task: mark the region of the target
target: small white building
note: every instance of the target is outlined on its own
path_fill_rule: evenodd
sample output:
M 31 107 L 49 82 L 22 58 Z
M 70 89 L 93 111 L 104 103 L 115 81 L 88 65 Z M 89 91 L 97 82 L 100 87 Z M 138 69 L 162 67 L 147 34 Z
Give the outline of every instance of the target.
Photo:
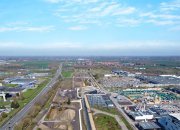
M 158 121 L 165 130 L 180 130 L 180 113 L 172 113 L 174 114 L 170 114 L 167 116 L 160 118 Z
M 116 76 L 113 74 L 105 74 L 104 77 L 107 77 L 105 78 Z
M 146 120 L 152 120 L 154 118 L 153 114 L 149 113 L 151 112 L 145 111 L 139 111 L 137 112 L 133 112 L 129 114 L 133 117 L 133 118 L 135 121 Z
M 33 79 L 35 79 L 41 77 L 45 77 L 49 76 L 49 73 L 31 73 L 33 74 L 29 74 L 28 76 Z

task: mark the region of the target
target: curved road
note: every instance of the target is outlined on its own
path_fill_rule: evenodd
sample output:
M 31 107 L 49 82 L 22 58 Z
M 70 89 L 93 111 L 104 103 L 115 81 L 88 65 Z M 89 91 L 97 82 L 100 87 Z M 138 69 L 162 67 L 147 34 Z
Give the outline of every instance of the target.
M 40 97 L 48 92 L 53 85 L 57 82 L 59 76 L 61 76 L 62 66 L 62 65 L 61 63 L 55 75 L 51 80 L 35 98 L 27 104 L 13 117 L 6 123 L 0 128 L 0 130 L 13 130 L 13 128 L 17 122 L 19 122 L 24 116 L 25 118 L 25 116 L 31 108 Z

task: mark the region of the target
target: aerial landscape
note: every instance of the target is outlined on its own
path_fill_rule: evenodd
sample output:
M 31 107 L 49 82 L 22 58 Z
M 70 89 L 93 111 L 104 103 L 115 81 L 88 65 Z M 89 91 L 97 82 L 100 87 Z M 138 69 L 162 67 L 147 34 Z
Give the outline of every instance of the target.
M 146 1 L 138 0 L 96 0 L 3 0 L 0 3 L 0 130 L 180 130 L 180 22 L 180 0 L 148 0 Z

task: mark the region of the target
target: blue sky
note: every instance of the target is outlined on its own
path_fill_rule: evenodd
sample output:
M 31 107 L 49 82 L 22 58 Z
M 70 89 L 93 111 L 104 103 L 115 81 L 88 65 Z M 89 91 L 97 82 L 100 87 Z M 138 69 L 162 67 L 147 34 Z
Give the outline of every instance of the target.
M 92 56 L 96 55 L 107 56 L 137 56 L 141 55 L 143 56 L 156 55 L 160 56 L 171 55 L 180 55 L 180 0 L 1 0 L 0 5 L 0 55 L 11 55 L 44 56 L 56 56 L 73 55 Z

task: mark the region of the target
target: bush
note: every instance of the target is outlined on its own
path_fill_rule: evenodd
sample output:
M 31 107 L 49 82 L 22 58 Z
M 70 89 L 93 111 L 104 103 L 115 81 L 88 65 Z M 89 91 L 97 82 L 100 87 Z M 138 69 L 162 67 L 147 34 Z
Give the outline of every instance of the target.
M 7 113 L 4 112 L 1 114 L 2 118 L 6 118 L 8 116 Z
M 71 101 L 69 97 L 67 103 L 69 106 L 71 103 Z
M 0 105 L 0 109 L 5 109 L 6 108 L 3 104 L 1 107 Z
M 31 118 L 28 117 L 24 119 L 23 122 L 23 128 L 25 128 L 29 126 L 30 124 L 31 126 Z
M 15 108 L 15 109 L 19 108 L 20 104 L 19 106 L 19 103 L 15 100 L 11 102 L 11 108 Z

